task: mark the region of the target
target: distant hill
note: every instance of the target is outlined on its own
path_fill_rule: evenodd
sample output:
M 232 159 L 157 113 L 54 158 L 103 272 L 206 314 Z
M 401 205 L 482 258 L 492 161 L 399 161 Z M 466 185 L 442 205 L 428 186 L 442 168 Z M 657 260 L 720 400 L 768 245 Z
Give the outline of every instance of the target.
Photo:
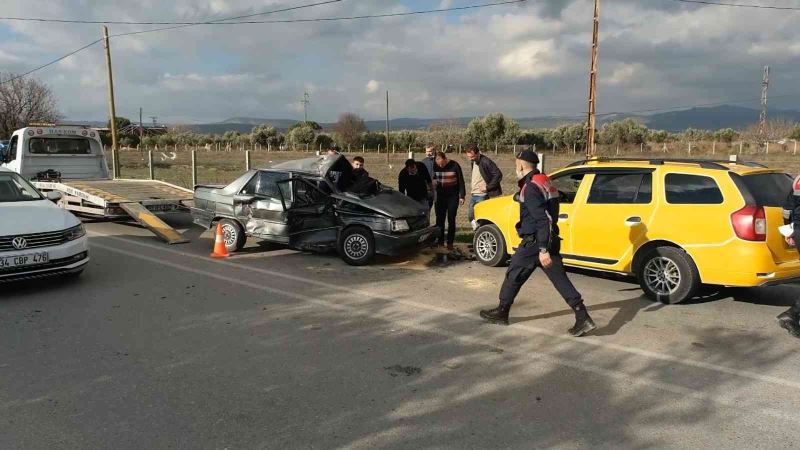
M 697 108 L 647 115 L 614 115 L 600 116 L 597 121 L 601 125 L 610 121 L 632 118 L 643 123 L 652 129 L 660 129 L 675 132 L 683 131 L 688 128 L 709 129 L 731 128 L 741 129 L 758 122 L 759 110 L 750 108 L 728 105 L 712 107 Z M 270 119 L 250 117 L 234 117 L 217 123 L 188 125 L 187 127 L 195 132 L 221 134 L 227 131 L 237 131 L 241 133 L 249 133 L 254 126 L 266 123 L 271 124 L 282 132 L 298 121 L 293 119 Z M 411 118 L 398 118 L 390 120 L 390 129 L 395 130 L 419 130 L 426 129 L 434 124 L 444 122 L 454 122 L 465 128 L 473 117 L 462 117 L 449 119 Z M 543 116 L 516 119 L 522 129 L 555 127 L 561 125 L 583 121 L 583 117 L 569 118 L 557 116 Z M 771 109 L 769 115 L 771 119 L 780 118 L 795 122 L 800 122 L 800 111 Z M 385 124 L 383 120 L 366 120 L 365 125 L 369 131 L 384 131 Z M 320 123 L 326 131 L 332 130 L 334 123 Z

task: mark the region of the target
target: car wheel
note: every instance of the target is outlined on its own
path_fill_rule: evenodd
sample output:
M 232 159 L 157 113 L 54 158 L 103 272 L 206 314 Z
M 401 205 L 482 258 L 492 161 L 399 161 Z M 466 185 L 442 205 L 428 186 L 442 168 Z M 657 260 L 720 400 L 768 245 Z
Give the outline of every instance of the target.
M 480 226 L 476 231 L 473 240 L 473 250 L 478 261 L 485 265 L 492 267 L 498 267 L 506 264 L 509 257 L 506 247 L 506 243 L 502 233 L 496 225 L 492 224 Z
M 375 246 L 374 237 L 371 231 L 362 227 L 351 227 L 342 232 L 339 240 L 338 249 L 339 255 L 347 264 L 355 266 L 361 266 L 369 264 L 375 255 Z
M 645 255 L 637 271 L 637 276 L 644 292 L 650 299 L 667 304 L 677 304 L 693 297 L 696 293 L 700 285 L 700 279 L 697 267 L 685 251 L 672 247 L 659 247 L 652 250 Z
M 230 253 L 236 252 L 240 250 L 244 247 L 246 240 L 246 236 L 242 227 L 237 221 L 229 219 L 224 219 L 220 221 L 223 233 L 223 240 L 227 251 Z

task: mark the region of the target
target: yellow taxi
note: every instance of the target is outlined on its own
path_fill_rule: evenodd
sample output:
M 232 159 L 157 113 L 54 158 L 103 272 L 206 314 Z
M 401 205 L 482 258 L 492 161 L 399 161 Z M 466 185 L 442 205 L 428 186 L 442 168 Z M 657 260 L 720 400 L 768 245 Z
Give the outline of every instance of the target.
M 800 257 L 797 250 L 788 246 L 777 228 L 783 224 L 782 207 L 792 188 L 792 177 L 782 172 L 754 163 L 704 160 L 596 158 L 575 163 L 549 175 L 560 194 L 560 213 L 558 218 L 564 263 L 568 266 L 635 276 L 648 298 L 667 303 L 678 303 L 693 297 L 701 285 L 752 287 L 784 283 L 800 279 Z M 520 242 L 515 226 L 519 219 L 519 205 L 510 195 L 479 203 L 474 210 L 478 224 L 473 243 L 477 259 L 485 265 L 500 266 L 505 264 Z

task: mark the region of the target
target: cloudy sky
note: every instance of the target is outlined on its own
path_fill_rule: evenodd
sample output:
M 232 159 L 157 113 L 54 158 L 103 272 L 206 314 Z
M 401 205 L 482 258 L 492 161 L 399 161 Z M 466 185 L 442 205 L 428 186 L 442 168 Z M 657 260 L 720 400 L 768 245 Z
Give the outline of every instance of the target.
M 577 114 L 585 110 L 591 32 L 592 0 L 529 0 L 524 3 L 458 12 L 384 19 L 308 23 L 200 26 L 112 39 L 118 116 L 138 117 L 138 107 L 168 123 L 214 122 L 236 116 L 302 119 L 302 96 L 306 90 L 311 96 L 310 115 L 312 120 L 333 121 L 340 112 L 353 111 L 368 119 L 382 118 L 386 88 L 392 95 L 392 117 L 468 117 L 498 111 L 517 117 Z M 743 106 L 757 106 L 763 65 L 772 65 L 772 102 L 776 107 L 795 108 L 800 70 L 800 12 L 744 9 L 682 4 L 671 0 L 603 0 L 601 27 L 599 112 L 630 111 L 732 101 Z M 204 21 L 311 3 L 321 0 L 103 0 L 4 0 L 1 16 L 134 21 Z M 102 35 L 100 25 L 0 21 L 0 71 L 21 73 L 93 41 Z M 107 116 L 104 56 L 102 46 L 98 44 L 34 75 L 53 87 L 65 117 L 76 119 L 101 119 Z M 343 0 L 338 3 L 268 16 L 259 19 L 293 19 L 388 13 L 489 3 L 494 0 Z M 111 34 L 154 28 L 147 25 L 110 25 Z M 741 0 L 745 2 L 800 7 L 800 0 Z

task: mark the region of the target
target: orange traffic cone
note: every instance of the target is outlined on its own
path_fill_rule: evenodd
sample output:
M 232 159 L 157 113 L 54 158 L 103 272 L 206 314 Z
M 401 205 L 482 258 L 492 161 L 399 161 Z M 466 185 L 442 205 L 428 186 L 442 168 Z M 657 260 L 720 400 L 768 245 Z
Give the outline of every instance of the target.
M 224 233 L 222 227 L 222 225 L 218 223 L 216 231 L 214 248 L 213 252 L 210 256 L 213 258 L 226 258 L 230 256 L 225 246 L 224 239 Z

